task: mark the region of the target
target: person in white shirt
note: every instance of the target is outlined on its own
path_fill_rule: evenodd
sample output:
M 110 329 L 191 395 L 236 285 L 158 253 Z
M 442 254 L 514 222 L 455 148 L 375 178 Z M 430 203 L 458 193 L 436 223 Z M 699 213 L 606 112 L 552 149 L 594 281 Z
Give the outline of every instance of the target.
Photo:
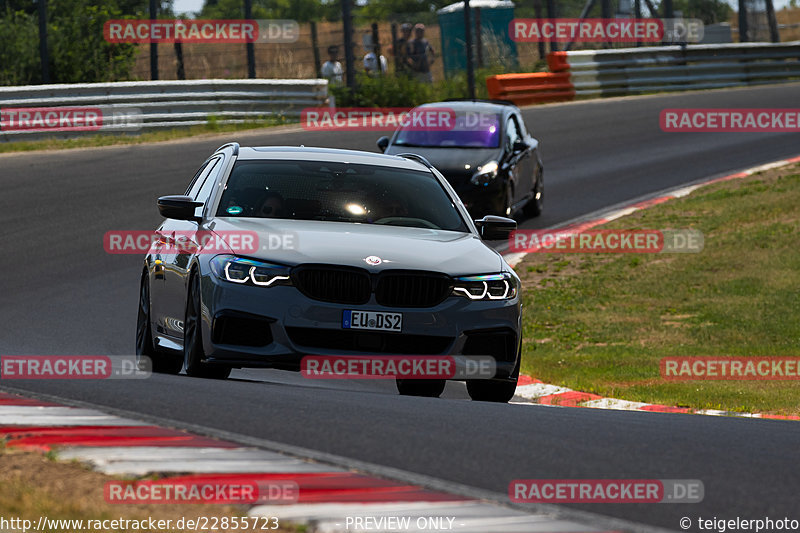
M 367 48 L 368 53 L 364 56 L 363 63 L 365 71 L 370 75 L 375 75 L 379 74 L 379 69 L 381 74 L 386 74 L 388 70 L 388 64 L 385 56 L 381 55 L 378 57 L 374 50 L 374 47 Z
M 343 84 L 343 68 L 341 64 L 338 60 L 338 46 L 332 45 L 328 47 L 329 60 L 322 65 L 321 72 L 323 77 L 328 79 L 331 84 Z

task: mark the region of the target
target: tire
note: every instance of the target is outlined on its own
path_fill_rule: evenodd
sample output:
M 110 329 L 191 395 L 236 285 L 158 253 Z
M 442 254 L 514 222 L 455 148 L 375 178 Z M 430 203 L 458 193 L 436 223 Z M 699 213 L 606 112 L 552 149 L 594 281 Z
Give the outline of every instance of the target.
M 183 362 L 179 356 L 155 348 L 152 335 L 150 315 L 150 293 L 147 272 L 143 272 L 140 286 L 140 293 L 137 320 L 136 345 L 137 367 L 141 370 L 147 370 L 140 360 L 142 356 L 150 358 L 153 372 L 169 374 L 178 374 L 181 369 Z
M 523 213 L 528 217 L 537 217 L 541 215 L 543 210 L 544 188 L 542 173 L 540 173 L 533 189 L 533 198 L 527 203 L 523 209 Z M 539 199 L 535 198 L 537 194 L 539 194 Z
M 479 401 L 501 403 L 507 403 L 513 398 L 517 385 L 520 368 L 521 358 L 521 354 L 518 354 L 516 366 L 511 375 L 512 380 L 469 380 L 466 382 L 468 394 L 473 401 Z
M 439 397 L 445 388 L 445 380 L 433 379 L 396 379 L 396 385 L 400 395 L 410 396 L 431 397 Z
M 232 371 L 230 367 L 212 365 L 202 362 L 205 356 L 202 341 L 202 328 L 200 283 L 198 274 L 194 271 L 190 277 L 184 324 L 184 352 L 183 365 L 188 376 L 213 379 L 226 379 Z

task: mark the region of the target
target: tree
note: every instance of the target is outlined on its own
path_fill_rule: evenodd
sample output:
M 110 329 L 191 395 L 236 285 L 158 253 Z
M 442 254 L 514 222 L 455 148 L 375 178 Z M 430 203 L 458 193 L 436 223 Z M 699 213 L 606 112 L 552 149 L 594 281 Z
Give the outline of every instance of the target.
M 727 21 L 732 13 L 732 8 L 723 0 L 674 0 L 673 6 L 675 10 L 680 10 L 683 14 L 684 18 L 693 18 L 700 19 L 705 24 L 713 24 Z
M 252 15 L 254 19 L 288 19 L 303 22 L 322 19 L 328 11 L 320 0 L 252 0 Z M 206 0 L 199 18 L 206 19 L 241 19 L 244 15 L 244 0 Z
M 143 16 L 146 0 L 47 0 L 48 26 L 48 45 L 50 60 L 49 69 L 53 83 L 100 82 L 128 79 L 135 60 L 136 46 L 131 44 L 112 44 L 104 40 L 103 27 L 106 20 L 134 16 Z M 8 0 L 5 13 L 0 13 L 0 85 L 41 84 L 41 67 L 39 57 L 38 17 L 34 3 Z M 25 9 L 12 10 L 12 6 Z

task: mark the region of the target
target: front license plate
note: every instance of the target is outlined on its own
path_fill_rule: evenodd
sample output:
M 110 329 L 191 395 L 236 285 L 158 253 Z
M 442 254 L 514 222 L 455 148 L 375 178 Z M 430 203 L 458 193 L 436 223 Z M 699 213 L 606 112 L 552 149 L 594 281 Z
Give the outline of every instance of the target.
M 362 329 L 400 332 L 402 328 L 402 313 L 396 313 L 367 311 L 345 310 L 343 313 L 342 327 L 346 329 Z

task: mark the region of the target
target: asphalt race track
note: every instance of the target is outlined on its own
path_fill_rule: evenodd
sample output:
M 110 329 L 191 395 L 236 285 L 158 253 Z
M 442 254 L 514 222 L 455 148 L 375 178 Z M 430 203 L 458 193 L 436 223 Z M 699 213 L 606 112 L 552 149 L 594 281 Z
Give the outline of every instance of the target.
M 462 385 L 449 384 L 443 400 L 399 397 L 388 382 L 311 382 L 289 372 L 251 370 L 234 372 L 235 379 L 223 382 L 157 374 L 146 380 L 2 382 L 0 387 L 27 390 L 225 432 L 308 449 L 424 475 L 479 491 L 490 491 L 498 502 L 507 502 L 508 482 L 520 478 L 620 478 L 701 479 L 706 487 L 702 504 L 587 504 L 565 506 L 678 531 L 679 518 L 798 518 L 800 426 L 797 422 L 528 406 L 469 403 Z M 0 156 L 0 223 L 3 227 L 0 258 L 0 354 L 133 354 L 140 256 L 105 254 L 101 240 L 107 230 L 153 230 L 160 220 L 154 201 L 160 195 L 182 193 L 198 165 L 218 146 L 229 139 L 252 145 L 311 145 L 372 150 L 379 133 L 306 132 L 294 129 L 147 145 Z M 797 108 L 800 84 L 777 86 L 544 106 L 524 110 L 526 121 L 541 142 L 546 178 L 545 215 L 522 225 L 528 228 L 550 227 L 607 207 L 710 176 L 720 175 L 800 153 L 797 133 L 662 133 L 658 113 L 665 108 Z

